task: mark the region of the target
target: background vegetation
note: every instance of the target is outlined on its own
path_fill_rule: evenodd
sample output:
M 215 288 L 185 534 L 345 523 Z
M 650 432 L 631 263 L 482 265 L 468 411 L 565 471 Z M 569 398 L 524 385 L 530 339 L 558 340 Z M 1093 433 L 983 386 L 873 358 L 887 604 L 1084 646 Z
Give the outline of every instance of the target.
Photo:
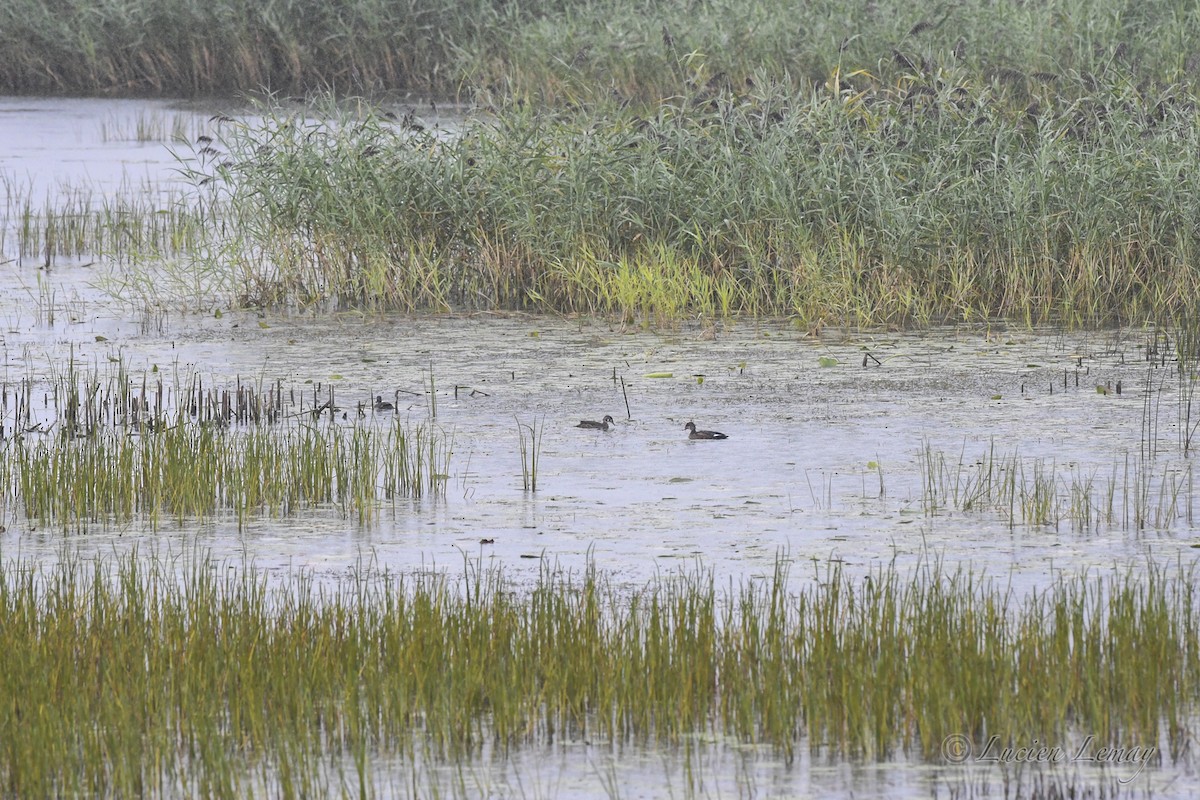
M 225 160 L 197 166 L 196 176 L 238 222 L 202 269 L 237 275 L 232 284 L 249 303 L 308 302 L 332 296 L 347 304 L 406 308 L 507 307 L 617 314 L 646 322 L 744 313 L 794 316 L 807 326 L 832 321 L 911 324 L 1003 316 L 1020 320 L 1094 324 L 1167 317 L 1185 310 L 1199 287 L 1200 168 L 1195 103 L 1177 86 L 1144 91 L 1123 83 L 1069 96 L 1033 81 L 977 84 L 961 73 L 941 73 L 883 87 L 851 81 L 798 96 L 784 86 L 704 89 L 643 111 L 607 102 L 560 110 L 511 106 L 449 138 L 378 116 L 328 117 L 277 110 L 268 119 L 223 127 Z
M 1133 79 L 1169 83 L 1194 80 L 1200 60 L 1200 12 L 1191 4 L 1169 0 L 1060 0 L 1041 2 L 973 0 L 915 5 L 897 0 L 814 0 L 794 3 L 769 0 L 454 0 L 343 0 L 339 2 L 246 0 L 128 0 L 124 2 L 9 0 L 0 9 L 0 91 L 185 95 L 221 95 L 265 89 L 290 95 L 328 88 L 340 94 L 403 90 L 466 98 L 529 97 L 545 103 L 568 97 L 580 86 L 603 87 L 626 97 L 657 98 L 680 92 L 689 79 L 719 76 L 738 86 L 760 74 L 800 86 L 825 82 L 834 71 L 869 70 L 881 80 L 954 61 L 981 75 L 1001 75 L 1006 70 L 1085 76 L 1119 71 Z
M 1200 12 L 1184 3 L 967 1 L 914 7 L 896 0 L 770 1 L 56 3 L 13 0 L 0 21 L 0 82 L 8 91 L 194 95 L 273 91 L 273 97 L 360 96 L 392 104 L 405 93 L 473 102 L 480 112 L 461 135 L 434 135 L 422 119 L 434 109 L 408 95 L 409 104 L 392 116 L 273 105 L 258 121 L 228 125 L 187 166 L 217 202 L 195 201 L 196 224 L 168 215 L 188 237 L 152 254 L 160 262 L 180 257 L 196 273 L 242 304 L 306 303 L 333 298 L 342 304 L 409 309 L 527 308 L 617 314 L 645 322 L 737 313 L 793 315 L 801 323 L 907 324 L 999 317 L 1070 324 L 1140 322 L 1179 314 L 1199 289 L 1195 87 L 1200 68 Z M 214 230 L 209 241 L 190 238 L 198 226 Z

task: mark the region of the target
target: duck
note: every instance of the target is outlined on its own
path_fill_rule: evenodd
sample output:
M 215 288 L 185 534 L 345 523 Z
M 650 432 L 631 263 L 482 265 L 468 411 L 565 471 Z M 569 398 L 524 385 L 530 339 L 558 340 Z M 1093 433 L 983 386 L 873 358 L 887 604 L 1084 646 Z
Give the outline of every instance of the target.
M 688 439 L 699 440 L 721 440 L 729 438 L 726 434 L 720 432 L 707 430 L 698 430 L 693 422 L 689 422 L 685 424 L 684 429 L 689 431 Z
M 380 412 L 395 411 L 394 403 L 383 401 L 381 395 L 377 395 L 373 407 L 376 412 Z
M 583 420 L 575 427 L 579 428 L 600 430 L 605 431 L 609 430 L 610 423 L 616 423 L 611 415 L 606 415 L 601 422 L 587 420 Z

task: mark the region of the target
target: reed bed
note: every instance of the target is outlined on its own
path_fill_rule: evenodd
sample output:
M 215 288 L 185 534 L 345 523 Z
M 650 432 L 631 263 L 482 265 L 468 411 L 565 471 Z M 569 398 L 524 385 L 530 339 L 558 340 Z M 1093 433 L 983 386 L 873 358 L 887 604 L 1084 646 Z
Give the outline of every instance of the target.
M 254 517 L 290 515 L 306 509 L 330 509 L 369 524 L 387 504 L 424 497 L 444 498 L 454 437 L 432 423 L 412 425 L 397 418 L 383 425 L 368 416 L 366 403 L 345 412 L 335 402 L 334 388 L 314 385 L 308 395 L 275 383 L 237 381 L 231 388 L 211 384 L 194 374 L 166 384 L 160 376 L 132 377 L 121 360 L 106 371 L 79 369 L 72 356 L 48 384 L 28 380 L 0 385 L 0 507 L 69 531 L 136 520 L 157 527 L 163 517 L 178 521 L 224 515 L 243 523 Z
M 182 521 L 222 514 L 235 517 L 240 524 L 259 516 L 287 516 L 304 509 L 332 508 L 365 524 L 375 520 L 382 504 L 401 498 L 444 495 L 452 443 L 443 433 L 425 426 L 407 427 L 398 422 L 383 430 L 369 426 L 303 426 L 281 430 L 261 428 L 230 432 L 218 426 L 184 422 L 135 437 L 111 428 L 86 437 L 17 437 L 0 450 L 0 474 L 11 476 L 5 500 L 29 517 L 68 529 L 84 530 L 91 525 L 142 521 L 157 527 L 162 516 Z
M 799 749 L 877 759 L 902 751 L 937 761 L 944 738 L 957 733 L 972 741 L 1064 743 L 1070 735 L 1094 735 L 1096 744 L 1147 747 L 1155 760 L 1177 757 L 1192 735 L 1200 684 L 1195 576 L 1182 567 L 1062 578 L 1042 590 L 1019 596 L 1003 583 L 931 563 L 907 576 L 888 566 L 860 580 L 847 577 L 835 564 L 796 590 L 782 563 L 771 577 L 720 590 L 703 570 L 661 578 L 639 589 L 618 588 L 593 568 L 574 576 L 546 567 L 533 587 L 516 587 L 500 573 L 469 564 L 461 579 L 439 574 L 354 576 L 335 588 L 319 588 L 302 575 L 271 584 L 251 566 L 235 572 L 200 559 L 189 565 L 140 560 L 137 555 L 86 562 L 71 558 L 52 568 L 8 561 L 0 570 L 0 790 L 10 796 L 159 794 L 178 787 L 191 796 L 230 796 L 270 775 L 276 793 L 289 796 L 321 783 L 321 766 L 339 758 L 355 766 L 342 782 L 361 781 L 377 760 L 462 762 L 486 750 L 547 744 L 564 736 L 618 746 L 673 746 L 703 732 L 772 746 L 786 759 Z
M 1200 167 L 1189 155 L 1200 143 L 1192 100 L 1177 90 L 1111 85 L 1072 101 L 1046 90 L 1029 107 L 1003 86 L 938 79 L 911 81 L 881 90 L 845 86 L 797 96 L 778 86 L 695 95 L 642 114 L 610 104 L 559 113 L 511 107 L 449 139 L 371 114 L 328 119 L 280 111 L 263 122 L 223 126 L 224 167 L 193 170 L 203 201 L 224 207 L 230 226 L 198 264 L 224 272 L 250 302 L 308 303 L 332 297 L 345 304 L 405 309 L 495 307 L 613 314 L 646 323 L 738 313 L 793 316 L 801 323 L 915 324 L 993 318 L 1081 325 L 1161 318 L 1183 311 L 1200 286 L 1200 251 L 1192 222 L 1200 213 Z
M 596 0 L 586 3 L 534 0 L 516 5 L 498 0 L 447 3 L 430 0 L 365 0 L 352 4 L 281 4 L 258 0 L 220 0 L 204 4 L 139 0 L 97 7 L 82 0 L 65 0 L 50 11 L 38 0 L 10 0 L 0 33 L 0 90 L 10 93 L 78 93 L 226 96 L 265 89 L 290 95 L 329 87 L 341 93 L 414 91 L 442 96 L 525 98 L 535 102 L 567 103 L 600 89 L 626 98 L 657 99 L 710 83 L 742 86 L 749 80 L 787 80 L 799 88 L 826 81 L 832 75 L 872 72 L 882 80 L 958 67 L 993 82 L 1078 84 L 1118 74 L 1130 82 L 1194 80 L 1200 55 L 1200 20 L 1179 0 L 1154 0 L 1132 8 L 1115 0 L 1084 4 L 1025 3 L 1018 0 L 972 0 L 925 10 L 894 0 L 821 1 L 789 6 L 765 0 Z

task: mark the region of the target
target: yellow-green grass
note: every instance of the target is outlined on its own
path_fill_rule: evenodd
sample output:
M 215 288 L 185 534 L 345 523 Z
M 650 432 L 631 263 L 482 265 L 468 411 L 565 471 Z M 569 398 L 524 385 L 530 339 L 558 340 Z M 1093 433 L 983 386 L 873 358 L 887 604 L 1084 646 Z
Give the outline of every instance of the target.
M 136 431 L 111 427 L 94 429 L 85 435 L 21 435 L 0 444 L 0 463 L 5 505 L 16 513 L 68 530 L 133 521 L 157 526 L 162 517 L 179 521 L 227 516 L 242 524 L 254 517 L 278 517 L 315 509 L 331 509 L 365 523 L 374 520 L 383 506 L 398 499 L 444 495 L 453 438 L 435 427 L 394 422 L 387 426 L 305 423 L 275 427 L 232 428 L 182 419 L 168 426 L 146 426 Z
M 1191 223 L 1200 213 L 1200 166 L 1188 155 L 1200 142 L 1192 101 L 1176 91 L 1111 84 L 1075 100 L 1044 91 L 1035 110 L 1002 86 L 928 79 L 854 94 L 824 90 L 798 96 L 777 85 L 714 94 L 699 105 L 682 100 L 639 114 L 611 104 L 561 114 L 509 107 L 448 139 L 410 130 L 379 116 L 314 117 L 279 112 L 262 123 L 225 125 L 223 167 L 195 169 L 199 200 L 220 209 L 227 224 L 194 262 L 199 270 L 224 273 L 250 303 L 307 303 L 332 297 L 345 304 L 405 309 L 510 308 L 612 314 L 648 322 L 736 314 L 794 316 L 800 323 L 915 324 L 996 318 L 1084 325 L 1167 318 L 1185 310 L 1200 286 L 1200 248 Z
M 183 785 L 190 796 L 230 796 L 268 773 L 286 787 L 319 784 L 318 771 L 332 759 L 354 764 L 360 773 L 379 759 L 420 753 L 459 764 L 483 752 L 572 739 L 653 747 L 686 742 L 699 733 L 770 745 L 786 760 L 800 748 L 853 758 L 913 757 L 938 760 L 944 737 L 958 733 L 981 744 L 995 735 L 1000 743 L 1059 742 L 1094 734 L 1094 744 L 1155 747 L 1164 759 L 1178 754 L 1194 734 L 1200 673 L 1194 573 L 1182 567 L 1060 578 L 1040 590 L 1017 594 L 1006 581 L 930 563 L 908 575 L 886 566 L 859 580 L 832 566 L 809 581 L 790 580 L 782 563 L 773 576 L 721 588 L 703 571 L 660 578 L 639 589 L 615 586 L 594 568 L 574 577 L 547 566 L 534 586 L 522 586 L 471 563 L 462 577 L 364 574 L 322 589 L 303 576 L 271 583 L 251 566 L 235 570 L 200 559 L 185 567 L 132 556 L 87 562 L 70 557 L 54 568 L 7 561 L 0 568 L 0 789 L 11 796 L 156 794 Z

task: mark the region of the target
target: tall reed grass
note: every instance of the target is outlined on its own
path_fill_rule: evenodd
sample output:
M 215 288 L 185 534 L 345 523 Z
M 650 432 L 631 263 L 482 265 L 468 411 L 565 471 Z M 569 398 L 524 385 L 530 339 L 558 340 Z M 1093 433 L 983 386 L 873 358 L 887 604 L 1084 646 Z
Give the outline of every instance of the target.
M 36 0 L 9 0 L 0 34 L 0 90 L 10 93 L 50 92 L 211 96 L 267 90 L 289 94 L 331 88 L 341 93 L 407 91 L 564 104 L 602 90 L 624 98 L 657 99 L 706 85 L 744 86 L 747 80 L 786 80 L 802 88 L 842 75 L 869 71 L 885 82 L 913 74 L 931 75 L 952 67 L 967 69 L 981 80 L 1020 85 L 1106 80 L 1116 75 L 1130 83 L 1193 80 L 1196 74 L 1200 21 L 1179 0 L 1149 0 L 1134 7 L 1116 0 L 1084 4 L 1025 3 L 1018 0 L 971 0 L 929 9 L 894 0 L 853 0 L 782 4 L 768 0 L 596 0 L 586 3 L 538 0 L 516 4 L 495 0 L 447 3 L 430 0 L 362 0 L 353 4 L 283 4 L 257 0 L 218 0 L 203 4 L 141 0 L 98 6 L 78 0 L 64 0 L 51 8 Z
M 256 516 L 288 516 L 304 509 L 331 508 L 366 524 L 376 518 L 382 505 L 397 499 L 444 495 L 453 441 L 443 431 L 422 425 L 411 427 L 397 421 L 381 430 L 372 426 L 304 425 L 279 429 L 261 426 L 240 430 L 182 420 L 162 429 L 144 429 L 139 436 L 117 428 L 98 429 L 85 436 L 18 436 L 0 446 L 0 475 L 6 476 L 4 503 L 27 517 L 70 529 L 138 520 L 157 527 L 162 516 L 180 521 L 228 514 L 242 523 Z
M 443 575 L 357 575 L 335 588 L 318 588 L 303 575 L 272 584 L 252 567 L 226 571 L 202 559 L 183 567 L 133 556 L 89 562 L 69 558 L 54 568 L 7 561 L 0 571 L 0 791 L 9 796 L 161 794 L 169 786 L 193 796 L 230 796 L 266 773 L 286 796 L 319 784 L 318 769 L 331 758 L 345 758 L 361 775 L 374 761 L 418 753 L 458 763 L 487 749 L 542 744 L 566 736 L 619 745 L 669 746 L 704 732 L 772 746 L 787 759 L 799 749 L 879 759 L 902 750 L 936 761 L 944 737 L 958 733 L 976 741 L 1061 743 L 1071 734 L 1091 734 L 1101 744 L 1156 747 L 1161 758 L 1176 756 L 1192 737 L 1200 688 L 1199 627 L 1194 575 L 1183 567 L 1063 578 L 1041 590 L 1018 596 L 1004 582 L 931 564 L 908 575 L 888 567 L 854 580 L 834 566 L 797 587 L 781 563 L 772 577 L 719 590 L 703 570 L 662 578 L 634 591 L 615 586 L 593 568 L 578 576 L 547 567 L 531 589 L 472 563 L 460 579 Z
M 934 515 L 948 511 L 996 513 L 1011 526 L 1032 526 L 1086 532 L 1109 530 L 1141 531 L 1148 529 L 1166 530 L 1181 524 L 1191 526 L 1196 518 L 1194 477 L 1190 463 L 1166 463 L 1129 456 L 1115 463 L 1105 474 L 1073 467 L 1061 470 L 1052 459 L 1024 458 L 1015 452 L 1001 452 L 993 445 L 976 458 L 951 457 L 926 445 L 919 455 L 923 504 L 927 514 Z
M 331 296 L 347 304 L 404 308 L 508 307 L 610 313 L 647 321 L 743 313 L 796 316 L 801 322 L 918 323 L 1000 317 L 1081 325 L 1164 317 L 1184 309 L 1200 286 L 1200 252 L 1191 222 L 1200 214 L 1200 167 L 1189 155 L 1200 143 L 1192 102 L 1176 90 L 1110 85 L 1073 102 L 1044 91 L 1034 111 L 993 85 L 929 78 L 878 91 L 823 90 L 799 96 L 775 87 L 715 95 L 700 104 L 668 103 L 645 115 L 611 106 L 561 113 L 512 108 L 449 139 L 407 129 L 375 115 L 322 119 L 281 113 L 260 124 L 234 124 L 225 128 L 226 168 L 194 171 L 208 202 L 224 203 L 235 231 L 203 261 L 207 270 L 222 266 L 255 302 L 307 302 Z
M 366 415 L 370 400 L 344 412 L 337 404 L 333 386 L 312 385 L 310 395 L 276 382 L 237 379 L 233 386 L 223 386 L 194 372 L 177 372 L 172 380 L 157 371 L 134 376 L 123 359 L 112 359 L 102 368 L 81 366 L 73 354 L 54 366 L 49 381 L 31 378 L 0 386 L 0 509 L 68 529 L 84 529 L 92 525 L 138 521 L 157 527 L 162 517 L 178 520 L 226 515 L 242 523 L 257 515 L 285 516 L 303 509 L 333 509 L 366 524 L 374 520 L 383 506 L 401 499 L 445 496 L 454 437 L 431 421 L 414 425 L 393 416 L 387 424 Z

